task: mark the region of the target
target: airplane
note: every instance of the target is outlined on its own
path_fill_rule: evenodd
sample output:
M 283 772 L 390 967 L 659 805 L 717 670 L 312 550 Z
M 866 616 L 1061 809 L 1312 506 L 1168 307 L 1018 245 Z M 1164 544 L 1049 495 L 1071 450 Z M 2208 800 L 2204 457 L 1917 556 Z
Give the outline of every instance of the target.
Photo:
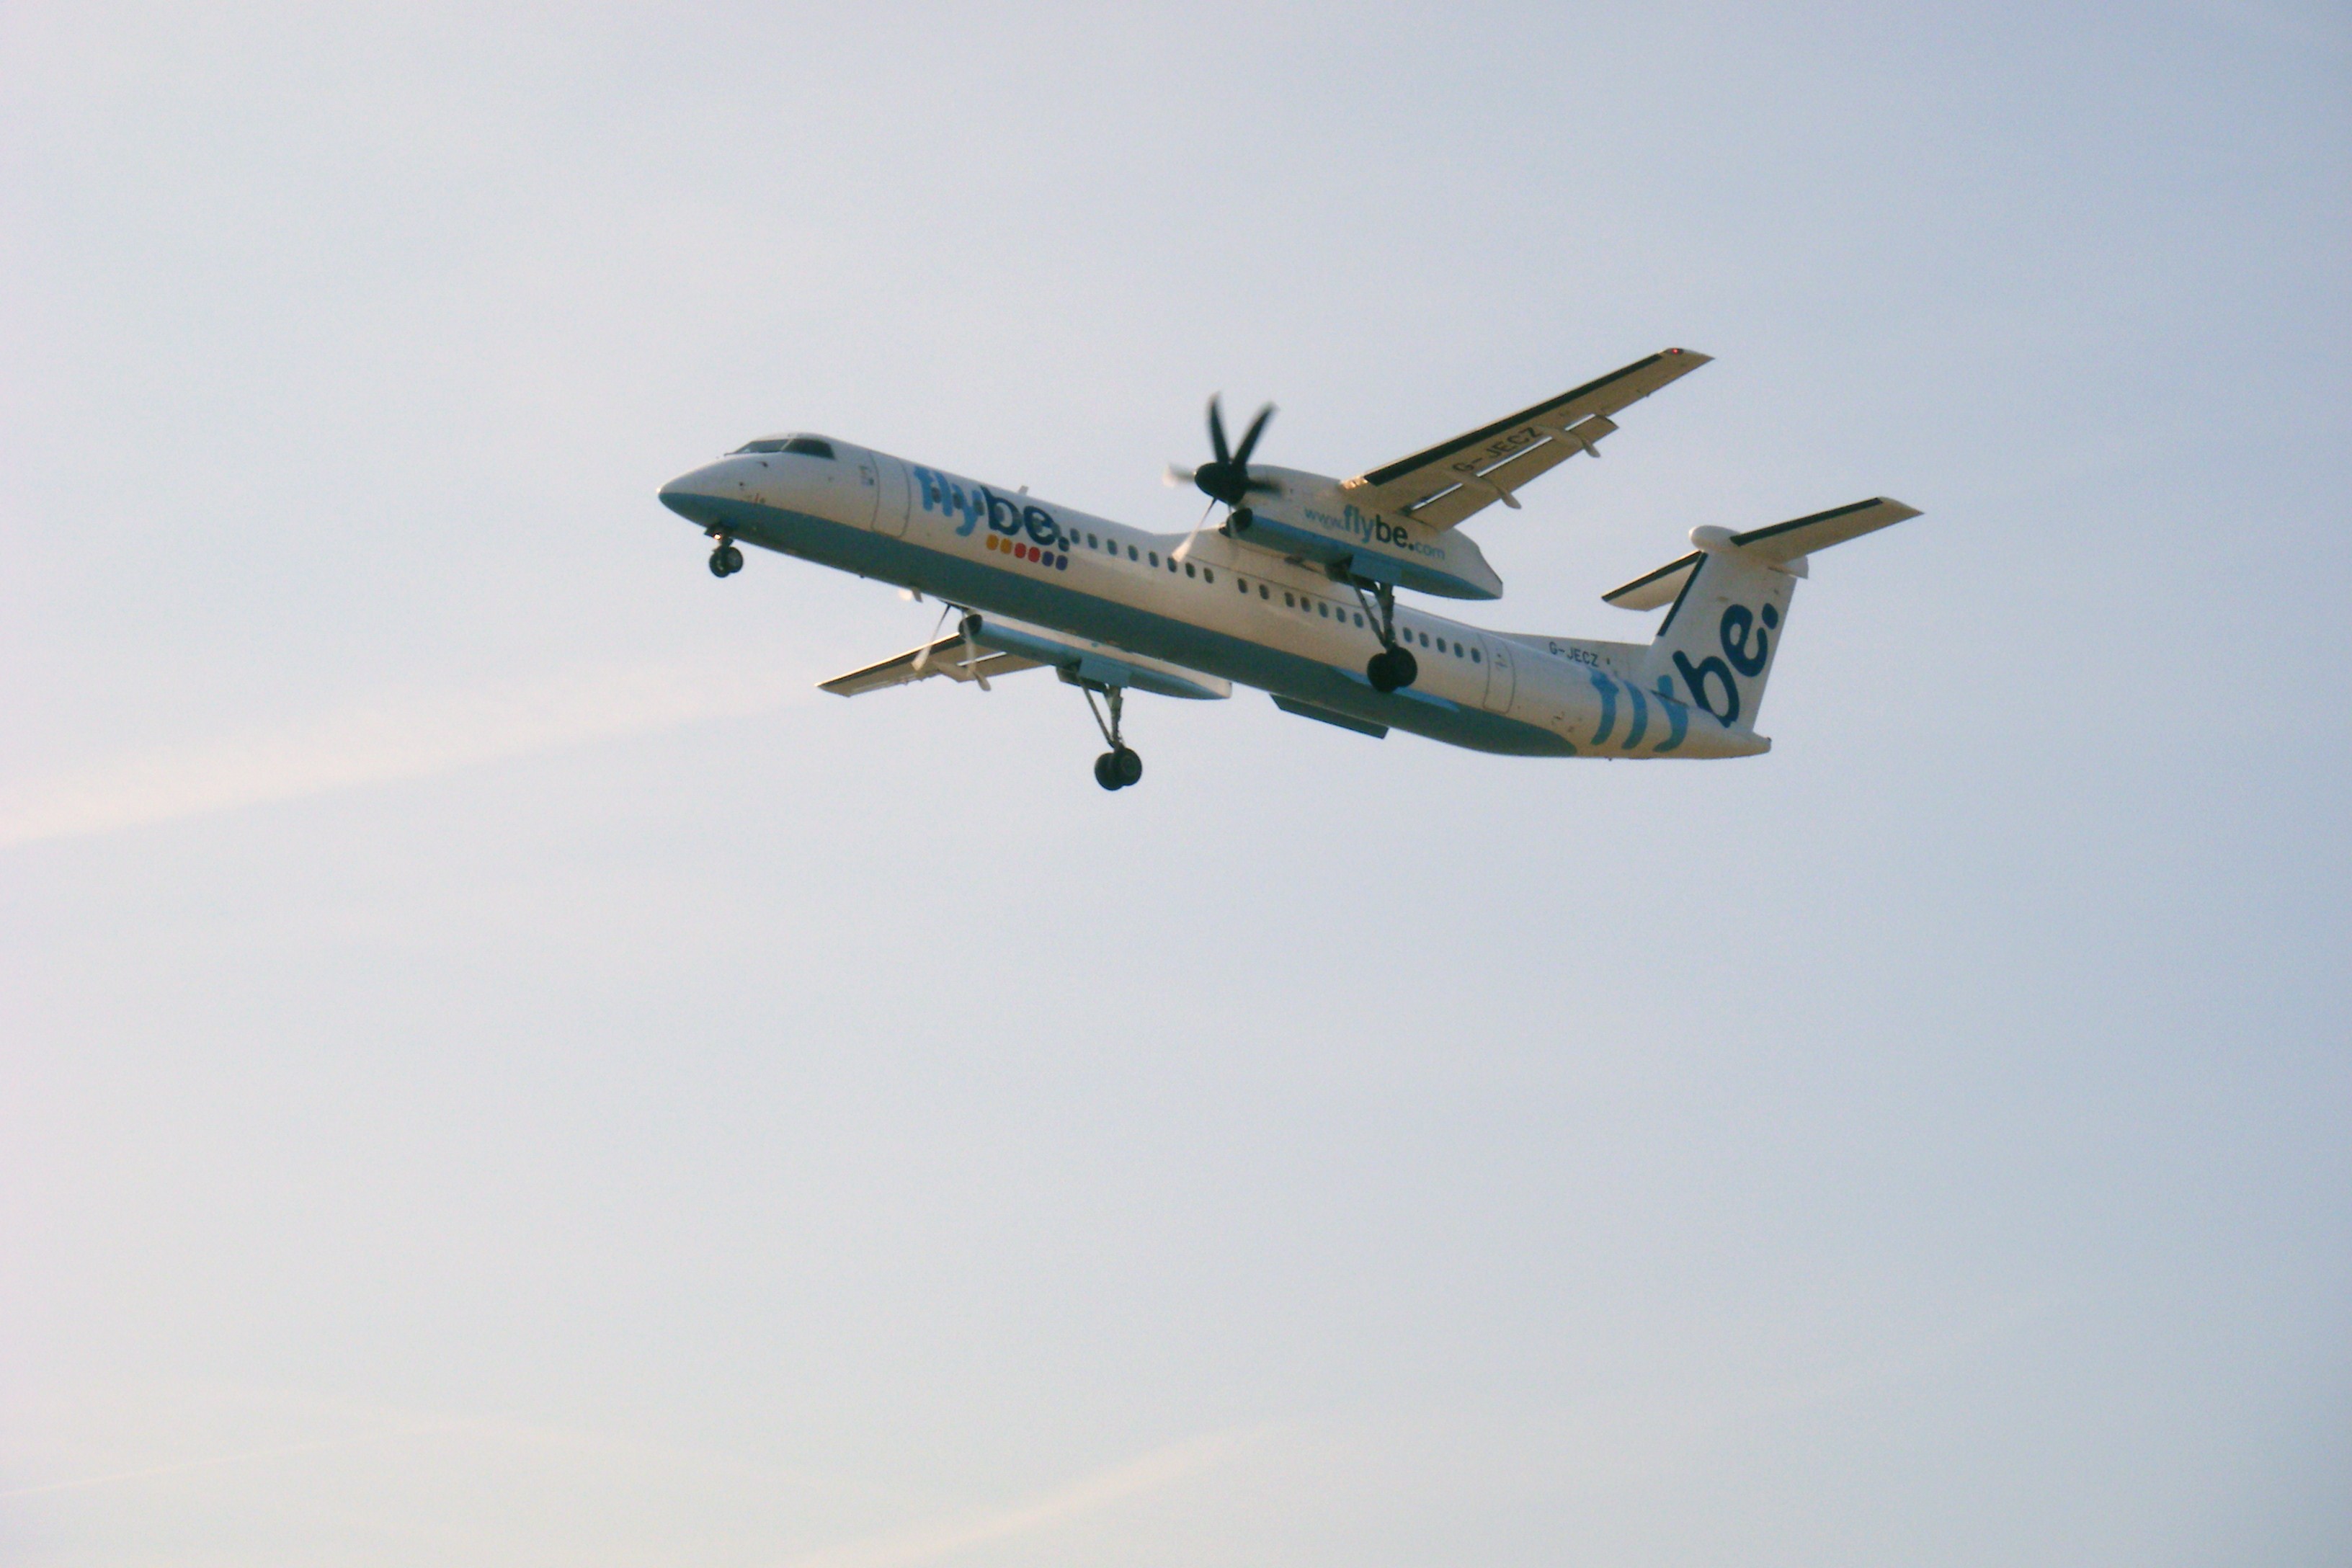
M 1123 735 L 1124 697 L 1130 689 L 1190 700 L 1228 699 L 1235 683 L 1265 689 L 1282 711 L 1380 739 L 1394 729 L 1486 752 L 1535 756 L 1721 758 L 1759 754 L 1772 744 L 1753 729 L 1795 586 L 1812 553 L 1919 514 L 1884 496 L 1741 532 L 1707 525 L 1690 530 L 1691 552 L 1602 595 L 1604 602 L 1636 612 L 1671 606 L 1647 644 L 1489 631 L 1399 604 L 1399 591 L 1467 601 L 1500 598 L 1504 584 L 1458 525 L 1496 501 L 1516 510 L 1523 485 L 1580 453 L 1597 457 L 1622 410 L 1710 361 L 1708 355 L 1671 347 L 1509 416 L 1347 479 L 1251 462 L 1274 408 L 1267 405 L 1230 446 L 1217 398 L 1208 404 L 1209 462 L 1167 474 L 1211 498 L 1200 525 L 1182 535 L 1149 532 L 821 435 L 761 437 L 660 488 L 659 500 L 714 540 L 708 567 L 722 580 L 742 570 L 746 543 L 892 584 L 944 606 L 929 641 L 820 685 L 846 698 L 934 677 L 977 684 L 1045 667 L 1082 691 L 1107 746 L 1093 771 L 1106 791 L 1138 784 L 1143 763 Z

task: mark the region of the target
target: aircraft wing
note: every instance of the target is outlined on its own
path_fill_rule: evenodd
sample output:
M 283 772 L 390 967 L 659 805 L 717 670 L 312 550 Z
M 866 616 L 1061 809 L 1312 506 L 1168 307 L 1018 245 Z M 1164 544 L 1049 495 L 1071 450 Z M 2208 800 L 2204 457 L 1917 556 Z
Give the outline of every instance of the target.
M 1401 513 L 1436 529 L 1449 529 L 1498 500 L 1517 509 L 1516 489 L 1581 450 L 1599 455 L 1597 442 L 1618 428 L 1609 416 L 1710 361 L 1706 354 L 1672 347 L 1538 405 L 1346 481 L 1341 489 L 1366 511 Z
M 964 639 L 959 635 L 924 645 L 889 659 L 851 672 L 821 684 L 821 689 L 848 698 L 940 675 L 962 682 L 1042 667 L 1040 662 L 983 647 L 968 650 Z

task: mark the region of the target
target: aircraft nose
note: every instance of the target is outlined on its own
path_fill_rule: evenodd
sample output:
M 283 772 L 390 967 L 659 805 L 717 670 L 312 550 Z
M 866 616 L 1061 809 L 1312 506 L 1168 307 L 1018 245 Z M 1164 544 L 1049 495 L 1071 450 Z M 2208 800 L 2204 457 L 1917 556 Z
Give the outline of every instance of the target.
M 710 482 L 716 465 L 697 469 L 671 480 L 659 489 L 658 497 L 663 504 L 680 515 L 698 524 L 708 524 L 713 517 L 714 485 Z

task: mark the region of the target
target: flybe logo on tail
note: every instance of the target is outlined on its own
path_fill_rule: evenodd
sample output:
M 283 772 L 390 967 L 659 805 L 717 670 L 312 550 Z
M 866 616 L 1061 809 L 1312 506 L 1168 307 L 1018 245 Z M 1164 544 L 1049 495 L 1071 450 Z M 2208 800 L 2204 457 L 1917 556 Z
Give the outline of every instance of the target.
M 1014 538 L 1023 534 L 1043 549 L 1057 549 L 1065 543 L 1065 535 L 1054 515 L 1035 503 L 996 495 L 984 487 L 973 485 L 970 489 L 939 472 L 921 467 L 910 468 L 924 510 L 961 516 L 964 520 L 955 531 L 959 537 L 970 537 L 983 518 L 993 533 Z
M 1689 692 L 1693 703 L 1707 711 L 1727 728 L 1737 722 L 1742 710 L 1741 691 L 1734 673 L 1754 679 L 1766 669 L 1770 655 L 1770 636 L 1781 619 L 1776 606 L 1767 603 L 1759 614 L 1737 604 L 1726 607 L 1717 630 L 1723 656 L 1711 656 L 1694 665 L 1687 654 L 1677 649 L 1673 660 Z M 1722 701 L 1716 701 L 1718 686 Z

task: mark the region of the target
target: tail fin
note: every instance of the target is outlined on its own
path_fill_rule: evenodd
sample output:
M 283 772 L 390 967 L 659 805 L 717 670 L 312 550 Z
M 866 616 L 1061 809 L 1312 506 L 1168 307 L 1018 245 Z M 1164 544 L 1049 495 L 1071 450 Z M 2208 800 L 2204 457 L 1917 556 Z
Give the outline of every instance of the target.
M 1608 603 L 1643 611 L 1672 601 L 1672 606 L 1646 656 L 1643 682 L 1678 694 L 1693 707 L 1711 714 L 1727 730 L 1752 731 L 1797 578 L 1807 575 L 1809 553 L 1918 515 L 1917 509 L 1882 497 L 1742 533 L 1708 526 L 1692 530 L 1693 552 L 1603 595 Z

